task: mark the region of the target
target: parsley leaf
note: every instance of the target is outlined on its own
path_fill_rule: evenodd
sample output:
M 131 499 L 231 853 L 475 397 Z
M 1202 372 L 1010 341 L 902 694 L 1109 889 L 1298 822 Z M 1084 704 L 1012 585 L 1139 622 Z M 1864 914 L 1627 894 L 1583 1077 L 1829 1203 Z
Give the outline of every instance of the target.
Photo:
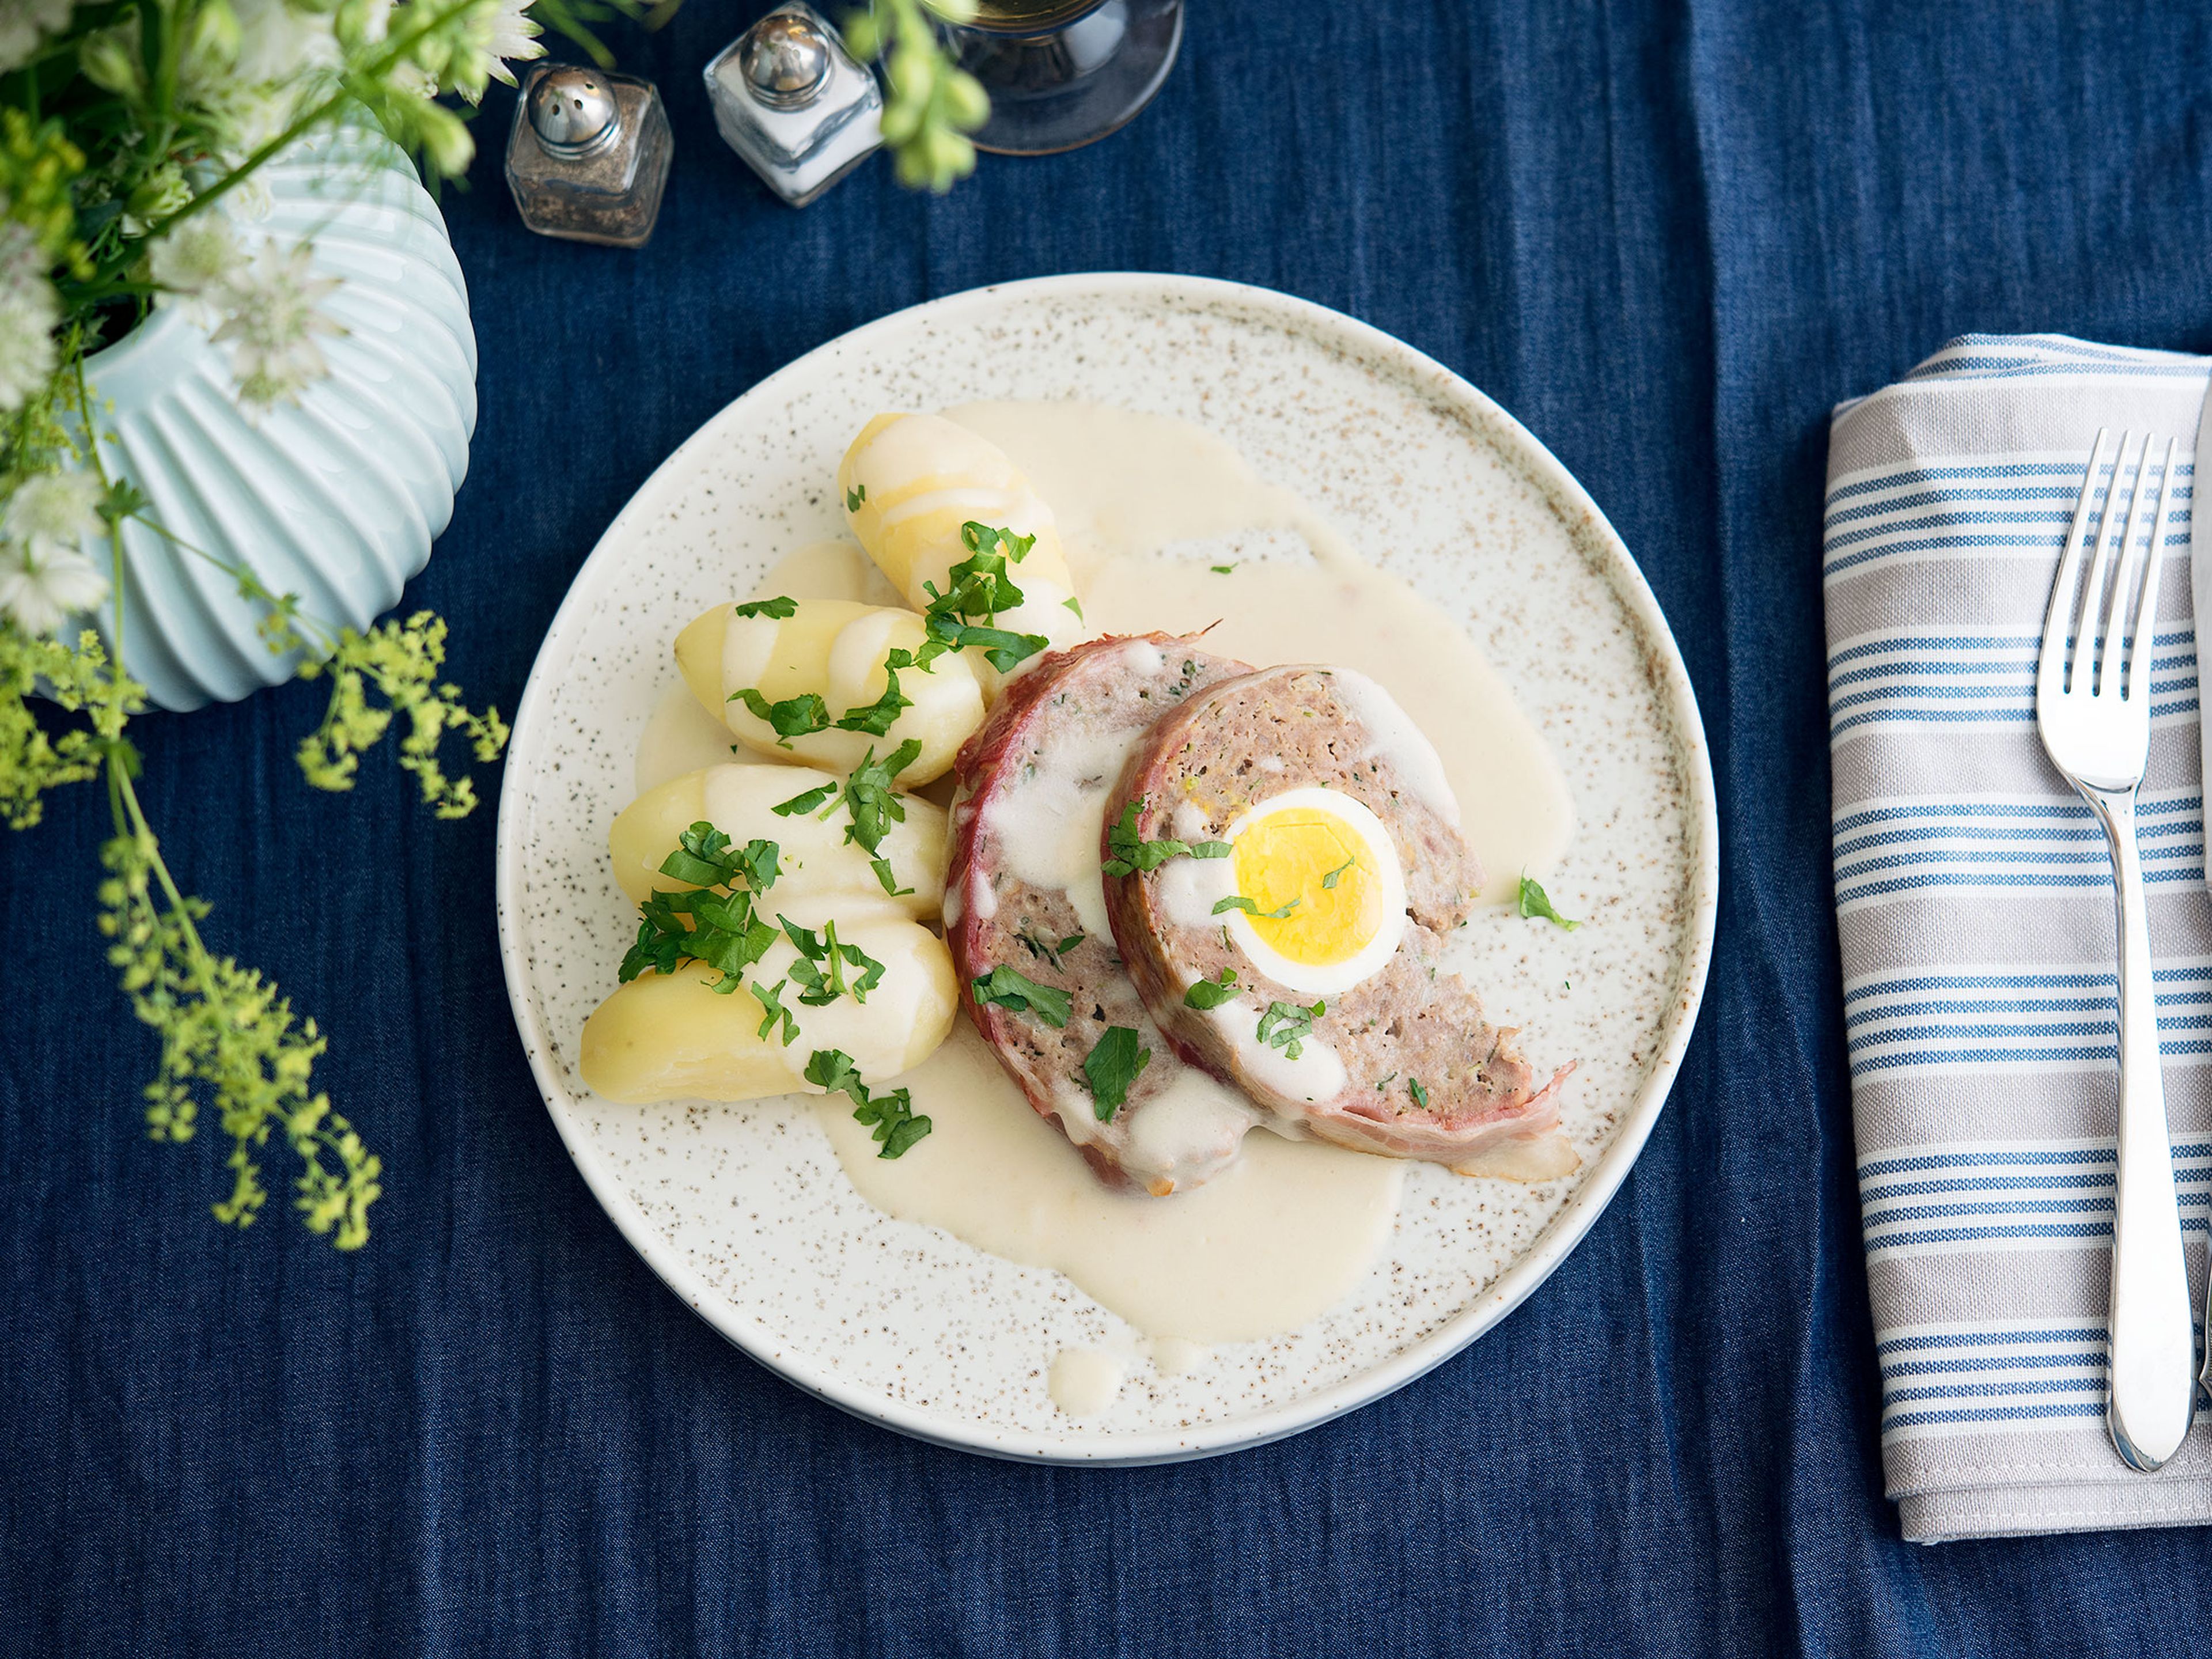
M 775 986 L 763 988 L 757 980 L 746 987 L 750 994 L 762 1004 L 765 1015 L 756 1034 L 763 1039 L 769 1037 L 780 1018 L 782 1023 L 781 1043 L 787 1048 L 799 1035 L 799 1028 L 793 1014 L 781 1003 L 780 994 L 788 985 L 788 980 L 779 980 Z
M 1198 1011 L 1211 1010 L 1231 1000 L 1239 988 L 1233 969 L 1223 968 L 1217 980 L 1200 980 L 1188 988 L 1183 998 L 1185 1006 Z
M 1518 898 L 1518 913 L 1522 918 L 1547 919 L 1565 930 L 1571 932 L 1582 925 L 1582 921 L 1567 919 L 1557 911 L 1540 884 L 1523 873 L 1520 879 Z
M 1079 599 L 1071 597 L 1061 602 L 1064 607 L 1071 610 L 1079 620 L 1084 620 L 1084 614 Z
M 760 960 L 776 939 L 776 932 L 752 915 L 752 895 L 743 889 L 723 894 L 706 888 L 686 893 L 656 891 L 640 903 L 640 929 L 617 973 L 619 981 L 626 984 L 647 969 L 672 975 L 684 960 L 695 960 L 721 973 L 713 989 L 725 995 L 736 990 L 744 969 Z
M 834 918 L 818 933 L 778 915 L 783 931 L 799 954 L 789 966 L 789 975 L 805 988 L 797 999 L 803 1006 L 826 1006 L 842 996 L 850 994 L 856 1003 L 865 1004 L 866 994 L 882 980 L 886 967 L 857 946 L 839 941 Z M 858 979 L 848 980 L 844 970 L 848 965 L 865 970 Z
M 1194 844 L 1170 837 L 1143 841 L 1137 833 L 1137 818 L 1146 798 L 1140 797 L 1126 804 L 1117 821 L 1108 830 L 1109 857 L 1101 863 L 1104 874 L 1119 877 L 1156 869 L 1174 857 L 1187 856 L 1202 859 L 1227 858 L 1231 849 L 1228 842 L 1211 841 Z
M 1141 1044 L 1133 1028 L 1109 1025 L 1084 1060 L 1082 1069 L 1094 1097 L 1094 1113 L 1099 1121 L 1108 1121 L 1126 1102 L 1130 1088 L 1152 1060 L 1152 1050 Z
M 1295 896 L 1281 907 L 1269 911 L 1261 911 L 1254 900 L 1241 895 L 1235 895 L 1217 902 L 1212 908 L 1211 915 L 1221 915 L 1232 910 L 1241 910 L 1248 914 L 1265 919 L 1278 920 L 1286 917 L 1302 901 Z
M 1326 1013 L 1326 1000 L 1318 1000 L 1309 1007 L 1273 1000 L 1258 1023 L 1257 1036 L 1261 1042 L 1282 1048 L 1287 1059 L 1295 1060 L 1300 1057 L 1304 1040 L 1311 1036 L 1312 1020 Z
M 860 484 L 847 491 L 845 496 L 846 509 L 849 513 L 857 512 L 858 507 L 866 501 L 866 489 L 865 484 Z
M 1086 937 L 1085 933 L 1079 932 L 1062 938 L 1055 948 L 1056 953 L 1063 955 L 1084 941 Z
M 902 647 L 890 649 L 885 663 L 886 689 L 874 703 L 852 708 L 834 723 L 838 729 L 861 732 L 878 737 L 884 736 L 902 710 L 913 706 L 913 700 L 902 695 L 896 670 L 914 665 L 914 655 Z
M 819 695 L 810 692 L 793 698 L 770 703 L 757 688 L 747 688 L 730 695 L 729 701 L 742 701 L 749 711 L 769 726 L 775 734 L 779 746 L 790 749 L 789 738 L 811 734 L 828 729 L 830 722 L 826 705 Z
M 920 757 L 922 745 L 915 739 L 905 740 L 880 763 L 876 763 L 872 746 L 848 777 L 840 795 L 851 819 L 845 836 L 846 842 L 859 845 L 872 856 L 877 855 L 892 823 L 905 821 L 905 809 L 893 783 L 897 774 Z
M 1236 564 L 1232 563 L 1218 564 L 1209 567 L 1214 574 L 1231 574 L 1237 568 Z
M 911 896 L 915 890 L 911 887 L 898 887 L 893 869 L 888 859 L 878 857 L 871 860 L 871 866 L 888 897 Z
M 1408 1093 L 1419 1107 L 1426 1109 L 1430 1103 L 1430 1093 L 1418 1078 L 1409 1077 L 1407 1080 Z
M 963 544 L 971 553 L 988 553 L 995 546 L 1018 563 L 1024 560 L 1035 544 L 1036 536 L 1018 537 L 1004 527 L 994 528 L 973 520 L 963 523 L 960 534 Z
M 755 892 L 766 891 L 779 877 L 779 844 L 762 839 L 750 840 L 743 848 L 732 852 L 731 838 L 702 819 L 680 833 L 678 847 L 661 863 L 659 872 L 699 887 L 730 886 L 741 876 Z
M 825 784 L 774 805 L 770 811 L 780 816 L 792 816 L 809 813 L 827 804 L 840 792 L 836 784 Z
M 931 1133 L 932 1123 L 928 1116 L 912 1115 L 910 1092 L 903 1087 L 878 1095 L 868 1091 L 848 1057 L 842 1050 L 815 1050 L 802 1075 L 828 1093 L 845 1092 L 854 1103 L 854 1120 L 873 1127 L 872 1139 L 880 1144 L 879 1158 L 896 1159 Z
M 1357 866 L 1358 860 L 1356 855 L 1336 868 L 1323 874 L 1322 886 L 1328 890 L 1335 889 L 1341 876 Z
M 734 607 L 737 617 L 750 618 L 766 617 L 775 619 L 787 619 L 795 615 L 796 602 L 789 597 L 777 596 L 768 599 L 738 604 Z
M 998 964 L 987 975 L 975 977 L 970 984 L 977 1004 L 995 1004 L 1018 1012 L 1031 1012 L 1043 1024 L 1054 1029 L 1065 1029 L 1072 1011 L 1072 994 L 1066 990 L 1039 984 L 1005 964 Z

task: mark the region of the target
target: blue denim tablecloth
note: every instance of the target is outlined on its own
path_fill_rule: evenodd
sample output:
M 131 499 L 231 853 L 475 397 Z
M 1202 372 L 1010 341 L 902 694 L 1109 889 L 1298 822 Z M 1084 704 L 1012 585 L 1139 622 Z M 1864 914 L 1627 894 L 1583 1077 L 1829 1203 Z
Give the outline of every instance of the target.
M 509 1021 L 494 948 L 491 815 L 435 823 L 380 756 L 349 799 L 306 790 L 289 753 L 320 708 L 313 686 L 140 727 L 147 803 L 181 878 L 214 901 L 213 941 L 268 968 L 333 1036 L 325 1080 L 386 1162 L 372 1245 L 337 1258 L 277 1212 L 240 1237 L 208 1219 L 221 1149 L 149 1145 L 136 1097 L 153 1051 L 115 994 L 90 917 L 105 800 L 82 789 L 0 856 L 0 1652 L 169 1654 L 2119 1654 L 2182 1652 L 2205 1628 L 2212 1537 L 2185 1530 L 1910 1548 L 1882 1496 L 1831 893 L 1819 539 L 1827 413 L 1961 332 L 2044 330 L 2168 349 L 2212 347 L 2212 13 L 2108 3 L 1537 5 L 1513 0 L 1194 5 L 1184 58 L 1154 110 L 1107 144 L 1038 163 L 993 162 L 945 201 L 907 196 L 875 165 L 800 216 L 775 205 L 715 140 L 696 71 L 757 9 L 693 0 L 667 32 L 620 41 L 666 91 L 679 153 L 659 235 L 634 255 L 539 241 L 520 230 L 496 168 L 510 101 L 488 100 L 472 190 L 447 198 L 483 346 L 482 426 L 456 520 L 410 597 L 453 619 L 455 677 L 509 710 L 569 575 L 619 505 L 681 438 L 770 369 L 848 327 L 930 295 L 1045 271 L 1145 267 L 1246 279 L 1333 305 L 1408 339 L 1501 399 L 1580 476 L 1635 550 L 1680 635 L 1712 736 L 1725 831 L 1722 933 L 1710 996 L 1674 1100 L 1613 1207 L 1545 1290 L 1478 1346 L 1393 1399 L 1283 1445 L 1174 1469 L 1081 1473 L 992 1464 L 863 1428 L 757 1369 L 657 1285 L 589 1198 L 545 1118 Z

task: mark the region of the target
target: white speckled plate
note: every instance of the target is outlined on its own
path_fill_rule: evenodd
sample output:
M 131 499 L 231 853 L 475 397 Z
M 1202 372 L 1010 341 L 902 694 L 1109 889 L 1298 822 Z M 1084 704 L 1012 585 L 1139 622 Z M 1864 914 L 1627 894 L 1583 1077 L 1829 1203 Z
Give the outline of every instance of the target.
M 1140 1463 L 1209 1455 L 1276 1439 L 1362 1405 L 1412 1380 L 1481 1334 L 1539 1285 L 1583 1235 L 1627 1174 L 1667 1096 L 1700 1000 L 1714 932 L 1718 844 L 1710 765 L 1693 695 L 1668 628 L 1625 546 L 1577 483 L 1531 435 L 1464 380 L 1392 337 L 1313 304 L 1243 285 L 1144 274 L 1048 278 L 951 296 L 861 327 L 773 374 L 707 423 L 640 489 L 582 568 L 542 647 L 515 720 L 499 822 L 499 918 L 507 981 L 519 1028 L 554 1121 L 593 1193 L 645 1261 L 714 1327 L 768 1367 L 854 1413 L 907 1434 L 990 1455 L 1064 1462 Z M 609 989 L 635 922 L 608 870 L 606 828 L 630 796 L 637 735 L 672 676 L 670 640 L 706 605 L 749 590 L 777 556 L 843 530 L 830 489 L 836 460 L 857 428 L 877 411 L 1006 398 L 1082 398 L 1195 420 L 1233 441 L 1265 478 L 1294 487 L 1349 532 L 1354 547 L 1461 617 L 1556 750 L 1575 797 L 1578 830 L 1551 890 L 1589 925 L 1571 934 L 1496 915 L 1472 927 L 1492 1013 L 1581 1063 L 1565 1116 L 1584 1162 L 1576 1176 L 1528 1188 L 1413 1165 L 1391 1243 L 1359 1288 L 1326 1316 L 1283 1338 L 1214 1349 L 1211 1364 L 1171 1376 L 1142 1366 L 1103 1416 L 1070 1420 L 1047 1395 L 1046 1367 L 1064 1346 L 1133 1347 L 1135 1334 L 1058 1274 L 992 1258 L 941 1231 L 888 1218 L 858 1197 L 804 1102 L 620 1107 L 591 1094 L 573 1069 L 579 1028 Z

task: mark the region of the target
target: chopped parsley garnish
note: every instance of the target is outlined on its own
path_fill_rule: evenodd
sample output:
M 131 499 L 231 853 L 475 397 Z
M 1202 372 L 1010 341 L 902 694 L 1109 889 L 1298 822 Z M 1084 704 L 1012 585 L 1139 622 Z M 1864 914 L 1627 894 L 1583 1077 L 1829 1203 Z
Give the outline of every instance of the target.
M 737 617 L 750 618 L 765 617 L 775 619 L 787 619 L 795 615 L 796 602 L 787 596 L 777 596 L 768 599 L 738 604 L 734 607 Z
M 1137 834 L 1137 819 L 1146 798 L 1140 797 L 1126 804 L 1118 820 L 1108 830 L 1109 857 L 1101 864 L 1104 874 L 1119 877 L 1156 869 L 1171 859 L 1182 856 L 1206 859 L 1226 858 L 1231 850 L 1228 842 L 1211 841 L 1194 844 L 1170 837 L 1145 841 Z
M 1070 609 L 1079 620 L 1084 620 L 1084 613 L 1079 599 L 1073 596 L 1061 601 L 1064 607 Z
M 697 887 L 731 886 L 740 875 L 755 892 L 765 891 L 778 878 L 779 844 L 757 838 L 735 851 L 730 837 L 702 819 L 680 833 L 678 847 L 661 863 L 659 872 Z
M 820 933 L 800 926 L 779 915 L 778 921 L 799 955 L 790 965 L 788 975 L 805 988 L 797 999 L 803 1006 L 824 1006 L 849 994 L 856 1003 L 865 1004 L 866 994 L 880 981 L 886 969 L 884 963 L 872 957 L 858 946 L 839 941 L 834 918 Z M 844 969 L 848 966 L 863 969 L 860 978 L 848 980 Z
M 1233 562 L 1231 563 L 1217 564 L 1210 567 L 1211 570 L 1215 574 L 1231 574 L 1238 567 Z
M 915 657 L 915 665 L 927 670 L 937 657 L 961 649 L 977 648 L 1002 674 L 1049 646 L 1045 635 L 1018 633 L 994 627 L 998 612 L 1019 608 L 1025 597 L 1006 574 L 1009 554 L 1017 563 L 1032 546 L 1035 538 L 1020 538 L 971 521 L 963 527 L 962 537 L 972 556 L 952 565 L 947 572 L 948 588 L 941 593 L 933 582 L 923 584 L 930 600 L 923 617 L 927 639 Z
M 799 1034 L 795 1017 L 780 1001 L 780 994 L 787 988 L 788 980 L 779 980 L 774 987 L 763 987 L 756 980 L 746 987 L 750 994 L 763 1005 L 765 1015 L 756 1034 L 763 1039 L 768 1039 L 780 1018 L 782 1023 L 781 1042 L 787 1048 Z
M 994 528 L 973 520 L 963 523 L 960 532 L 963 544 L 971 553 L 989 554 L 994 548 L 1017 563 L 1021 562 L 1035 544 L 1036 536 L 1016 536 L 1005 527 Z
M 780 816 L 792 816 L 810 813 L 829 804 L 839 793 L 839 787 L 834 783 L 823 785 L 772 806 L 771 811 Z
M 932 1122 L 927 1116 L 912 1115 L 910 1092 L 903 1088 L 872 1094 L 863 1083 L 848 1056 L 841 1050 L 816 1050 L 803 1073 L 805 1079 L 829 1093 L 844 1092 L 854 1102 L 854 1120 L 873 1127 L 872 1139 L 880 1144 L 879 1158 L 896 1159 L 931 1133 Z
M 1131 1086 L 1150 1063 L 1152 1051 L 1141 1044 L 1133 1028 L 1109 1025 L 1084 1060 L 1082 1068 L 1094 1098 L 1094 1113 L 1099 1121 L 1108 1121 L 1126 1102 Z
M 877 857 L 891 823 L 905 821 L 905 809 L 893 783 L 896 775 L 920 757 L 922 745 L 915 739 L 907 739 L 880 763 L 875 762 L 872 746 L 848 777 L 840 794 L 851 819 L 844 838 Z
M 1058 969 L 1062 956 L 1083 942 L 1087 936 L 1080 932 L 1066 936 L 1055 944 L 1036 938 L 1028 931 L 1027 925 L 1024 924 L 1017 932 L 1016 940 L 1034 957 L 1042 957 Z
M 850 708 L 834 723 L 837 728 L 878 737 L 884 736 L 902 710 L 913 706 L 913 700 L 902 695 L 897 675 L 898 669 L 913 665 L 914 655 L 902 648 L 894 647 L 888 652 L 884 665 L 886 689 L 875 702 Z
M 1396 1078 L 1398 1074 L 1394 1071 L 1377 1081 L 1374 1086 L 1378 1092 L 1384 1090 L 1389 1083 Z
M 729 702 L 742 701 L 748 710 L 769 726 L 776 736 L 779 747 L 792 748 L 789 738 L 815 733 L 830 728 L 830 721 L 826 704 L 818 694 L 806 692 L 796 697 L 771 703 L 757 688 L 747 688 L 730 695 Z
M 1336 868 L 1323 874 L 1322 886 L 1328 890 L 1335 889 L 1341 876 L 1357 866 L 1358 860 L 1356 855 Z
M 995 1004 L 1018 1012 L 1031 1012 L 1047 1026 L 1064 1030 L 1072 1011 L 1072 999 L 1069 991 L 1036 983 L 1006 964 L 1000 964 L 971 981 L 974 996 L 979 1004 Z
M 896 878 L 889 860 L 880 857 L 871 859 L 871 867 L 888 896 L 896 897 L 913 895 L 915 890 L 911 887 L 901 887 L 896 884 Z
M 1238 988 L 1233 968 L 1223 968 L 1217 980 L 1200 980 L 1188 988 L 1183 998 L 1185 1006 L 1197 1011 L 1209 1011 L 1232 999 Z
M 1279 920 L 1288 916 L 1302 900 L 1295 896 L 1282 906 L 1269 911 L 1260 910 L 1255 901 L 1245 896 L 1235 895 L 1216 902 L 1210 914 L 1218 915 L 1232 910 L 1241 910 L 1249 915 L 1264 919 Z
M 1518 899 L 1518 914 L 1523 918 L 1548 920 L 1566 931 L 1573 931 L 1582 925 L 1582 921 L 1568 919 L 1557 911 L 1541 885 L 1524 873 L 1520 878 Z
M 1417 1078 L 1409 1077 L 1407 1080 L 1407 1091 L 1418 1106 L 1425 1109 L 1428 1108 L 1430 1102 L 1430 1092 Z
M 846 509 L 849 513 L 854 512 L 866 501 L 866 491 L 865 484 L 860 484 L 847 491 L 845 495 Z
M 664 864 L 663 872 L 690 881 L 687 872 L 712 878 L 690 892 L 655 891 L 640 903 L 640 931 L 618 969 L 618 981 L 627 984 L 647 969 L 671 975 L 684 960 L 694 960 L 720 973 L 711 988 L 722 995 L 736 991 L 744 969 L 760 960 L 778 937 L 775 930 L 753 915 L 753 890 L 732 885 L 739 876 L 763 889 L 775 879 L 776 845 L 756 841 L 740 853 L 731 853 L 728 838 L 702 821 L 684 833 L 679 848 Z
M 1301 1056 L 1304 1041 L 1311 1036 L 1312 1020 L 1326 1013 L 1326 1000 L 1318 1000 L 1309 1007 L 1277 1001 L 1272 1001 L 1258 1023 L 1257 1036 L 1261 1042 L 1283 1049 L 1286 1058 L 1294 1060 Z

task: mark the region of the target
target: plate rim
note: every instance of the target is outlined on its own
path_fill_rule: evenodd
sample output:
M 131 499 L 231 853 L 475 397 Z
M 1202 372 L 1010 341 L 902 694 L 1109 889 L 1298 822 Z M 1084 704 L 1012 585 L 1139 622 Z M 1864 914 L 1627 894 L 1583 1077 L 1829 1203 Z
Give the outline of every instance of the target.
M 513 720 L 496 823 L 495 890 L 503 976 L 517 1030 L 550 1118 L 588 1189 L 632 1250 L 712 1329 L 764 1369 L 854 1417 L 927 1443 L 1007 1461 L 1079 1467 L 1142 1467 L 1198 1459 L 1267 1444 L 1321 1425 L 1395 1392 L 1462 1352 L 1536 1291 L 1587 1236 L 1633 1169 L 1671 1093 L 1703 1004 L 1716 937 L 1719 878 L 1718 804 L 1701 710 L 1674 633 L 1631 550 L 1587 491 L 1534 434 L 1464 377 L 1396 337 L 1329 307 L 1255 284 L 1168 273 L 1100 271 L 1048 276 L 971 288 L 887 313 L 823 341 L 747 387 L 704 421 L 637 486 L 578 567 L 536 653 Z M 551 1064 L 540 1019 L 529 994 L 520 926 L 522 866 L 519 836 L 530 763 L 523 761 L 572 652 L 586 578 L 630 533 L 666 480 L 744 404 L 807 374 L 820 358 L 866 344 L 870 335 L 950 319 L 957 312 L 1010 300 L 1096 296 L 1121 301 L 1148 295 L 1166 302 L 1231 303 L 1331 336 L 1370 360 L 1380 358 L 1496 426 L 1522 448 L 1526 473 L 1564 512 L 1586 514 L 1585 532 L 1607 562 L 1599 572 L 1646 635 L 1656 689 L 1674 724 L 1696 846 L 1689 860 L 1686 946 L 1654 1066 L 1625 1111 L 1611 1144 L 1570 1200 L 1478 1301 L 1381 1364 L 1292 1401 L 1185 1430 L 1050 1437 L 975 1422 L 955 1431 L 931 1414 L 825 1373 L 712 1288 L 656 1229 L 590 1141 L 568 1122 L 568 1091 Z

